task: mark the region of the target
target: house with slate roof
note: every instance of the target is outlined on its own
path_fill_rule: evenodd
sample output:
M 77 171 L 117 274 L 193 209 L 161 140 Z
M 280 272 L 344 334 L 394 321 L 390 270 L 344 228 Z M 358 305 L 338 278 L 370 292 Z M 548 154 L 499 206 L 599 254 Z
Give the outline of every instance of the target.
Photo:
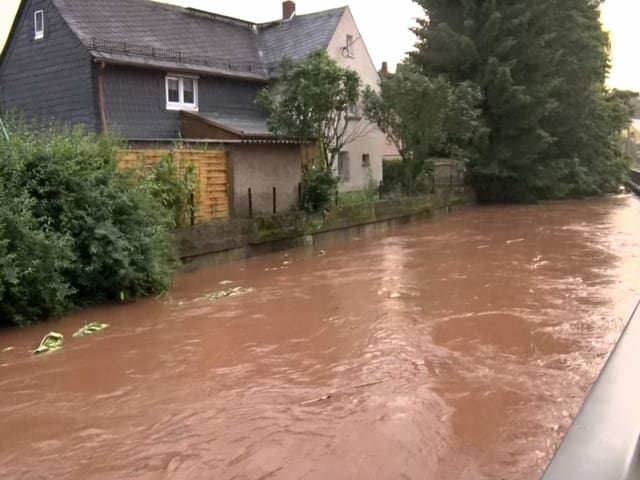
M 240 193 L 253 186 L 255 192 L 271 192 L 272 184 L 287 196 L 285 205 L 295 202 L 305 148 L 293 139 L 276 138 L 269 130 L 254 100 L 260 90 L 277 82 L 277 65 L 284 56 L 299 60 L 317 49 L 324 49 L 343 66 L 357 71 L 365 84 L 378 87 L 379 77 L 348 7 L 339 8 L 305 15 L 296 15 L 295 2 L 285 1 L 282 5 L 283 15 L 278 21 L 258 24 L 209 12 L 143 0 L 22 0 L 6 44 L 0 56 L 0 107 L 5 111 L 16 110 L 29 119 L 54 120 L 70 124 L 83 124 L 92 131 L 116 130 L 135 145 L 155 145 L 180 141 L 217 144 L 228 151 L 233 163 L 235 192 Z M 385 137 L 378 129 L 371 128 L 367 134 L 347 147 L 337 162 L 343 190 L 362 189 L 371 174 L 376 181 L 380 179 Z M 247 208 L 236 194 L 236 212 Z

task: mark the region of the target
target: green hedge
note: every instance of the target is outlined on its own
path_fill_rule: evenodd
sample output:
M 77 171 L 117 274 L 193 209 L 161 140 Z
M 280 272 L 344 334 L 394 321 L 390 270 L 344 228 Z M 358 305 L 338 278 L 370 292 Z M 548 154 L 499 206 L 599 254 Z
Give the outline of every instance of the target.
M 47 131 L 33 130 L 15 124 L 8 127 L 11 133 L 10 143 L 0 143 L 0 256 L 0 324 L 16 324 L 23 325 L 57 316 L 73 308 L 143 296 L 164 290 L 169 286 L 172 271 L 176 264 L 171 238 L 172 214 L 154 197 L 150 182 L 139 177 L 140 173 L 119 171 L 116 164 L 116 151 L 122 146 L 116 138 L 87 134 L 80 129 L 70 130 L 51 128 Z
M 431 162 L 421 161 L 385 160 L 383 163 L 383 176 L 382 191 L 383 195 L 411 196 L 420 195 L 425 195 L 433 192 L 433 168 Z

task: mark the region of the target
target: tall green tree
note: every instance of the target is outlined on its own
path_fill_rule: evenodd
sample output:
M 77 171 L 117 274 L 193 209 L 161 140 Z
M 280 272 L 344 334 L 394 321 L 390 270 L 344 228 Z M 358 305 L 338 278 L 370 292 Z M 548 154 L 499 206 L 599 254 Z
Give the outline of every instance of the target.
M 599 0 L 450 0 L 417 0 L 426 11 L 415 30 L 418 40 L 418 51 L 411 57 L 426 76 L 441 75 L 456 83 L 473 81 L 484 95 L 482 119 L 486 128 L 470 152 L 472 181 L 481 199 L 492 201 L 524 201 L 613 189 L 624 173 L 624 163 L 617 144 L 621 122 L 619 101 L 605 90 L 604 83 L 608 67 L 608 41 L 599 21 Z
M 345 146 L 366 133 L 367 126 L 352 119 L 349 109 L 359 103 L 361 92 L 361 80 L 355 71 L 342 68 L 324 51 L 318 51 L 311 54 L 302 61 L 297 63 L 286 58 L 281 62 L 279 79 L 275 88 L 263 90 L 259 96 L 257 102 L 267 116 L 268 128 L 277 135 L 318 142 L 320 155 L 326 168 L 332 170 L 339 153 Z
M 393 143 L 402 158 L 403 166 L 402 188 L 407 195 L 417 193 L 418 180 L 423 172 L 429 168 L 428 159 L 432 156 L 445 156 L 455 158 L 462 162 L 466 161 L 465 152 L 469 142 L 477 130 L 479 111 L 476 107 L 480 100 L 479 92 L 473 85 L 465 83 L 455 86 L 445 79 L 437 77 L 431 78 L 425 76 L 409 61 L 398 66 L 397 72 L 389 76 L 382 84 L 379 92 L 367 87 L 363 95 L 364 114 L 381 129 Z

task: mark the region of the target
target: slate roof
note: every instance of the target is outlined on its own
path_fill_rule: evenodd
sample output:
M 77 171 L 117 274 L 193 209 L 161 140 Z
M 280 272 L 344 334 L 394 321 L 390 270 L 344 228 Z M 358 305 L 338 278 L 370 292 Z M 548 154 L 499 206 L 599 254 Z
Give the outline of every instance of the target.
M 76 35 L 95 58 L 113 62 L 192 71 L 266 80 L 270 77 L 277 63 L 284 55 L 299 60 L 312 51 L 326 48 L 346 7 L 305 15 L 298 15 L 287 21 L 279 21 L 256 25 L 250 22 L 203 11 L 169 5 L 148 0 L 52 0 Z
M 290 21 L 282 22 L 273 22 L 261 25 L 259 31 L 259 41 L 263 54 L 263 60 L 268 63 L 278 63 L 284 56 L 297 60 L 301 59 L 313 51 L 326 49 L 344 13 L 346 6 L 325 11 L 305 15 L 295 16 Z

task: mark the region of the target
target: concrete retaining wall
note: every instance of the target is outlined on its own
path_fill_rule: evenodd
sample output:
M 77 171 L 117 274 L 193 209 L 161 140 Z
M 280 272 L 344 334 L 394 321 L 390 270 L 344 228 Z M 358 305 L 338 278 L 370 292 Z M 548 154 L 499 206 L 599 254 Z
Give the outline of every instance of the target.
M 354 235 L 361 236 L 373 231 L 385 230 L 396 225 L 431 216 L 457 206 L 473 204 L 475 200 L 471 191 L 464 189 L 456 189 L 432 195 L 405 199 L 383 200 L 371 203 L 335 207 L 325 215 L 310 216 L 297 212 L 273 216 L 264 216 L 253 219 L 235 219 L 230 221 L 207 224 L 179 230 L 176 234 L 176 239 L 179 255 L 188 265 L 215 264 L 242 259 L 291 247 L 329 241 L 331 237 L 348 238 Z

